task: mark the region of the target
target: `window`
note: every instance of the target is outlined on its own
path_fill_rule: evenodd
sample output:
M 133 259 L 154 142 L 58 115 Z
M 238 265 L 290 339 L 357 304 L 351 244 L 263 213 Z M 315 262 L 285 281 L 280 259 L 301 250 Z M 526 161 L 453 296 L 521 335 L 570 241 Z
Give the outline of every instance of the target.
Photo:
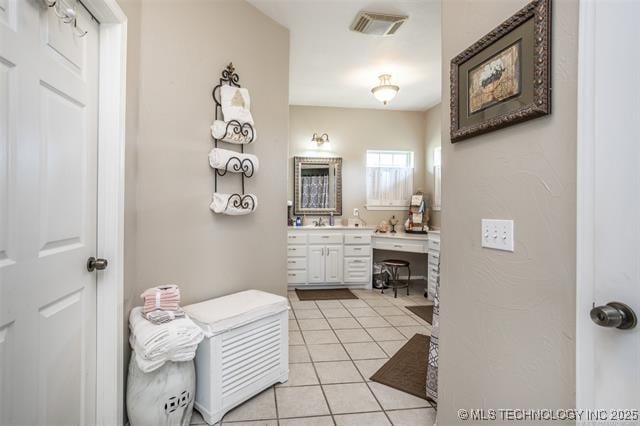
M 413 191 L 413 152 L 405 151 L 367 150 L 366 180 L 367 208 L 373 210 L 395 210 L 407 208 Z

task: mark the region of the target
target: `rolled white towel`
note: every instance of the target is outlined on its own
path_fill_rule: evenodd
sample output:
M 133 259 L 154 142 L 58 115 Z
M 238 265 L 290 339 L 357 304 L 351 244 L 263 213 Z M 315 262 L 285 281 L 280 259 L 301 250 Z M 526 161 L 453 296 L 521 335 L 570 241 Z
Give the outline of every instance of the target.
M 257 133 L 255 127 L 248 123 L 233 122 L 229 123 L 221 120 L 215 120 L 211 127 L 212 136 L 216 139 L 233 144 L 247 144 L 253 142 L 257 139 Z
M 240 153 L 228 150 L 217 148 L 213 148 L 209 154 L 209 162 L 212 168 L 231 171 L 229 172 L 243 173 L 248 177 L 252 177 L 254 173 L 258 171 L 259 165 L 259 161 L 256 155 Z
M 257 208 L 258 202 L 257 197 L 253 194 L 237 194 L 213 193 L 213 199 L 210 205 L 210 209 L 217 213 L 232 215 L 245 215 L 251 213 Z

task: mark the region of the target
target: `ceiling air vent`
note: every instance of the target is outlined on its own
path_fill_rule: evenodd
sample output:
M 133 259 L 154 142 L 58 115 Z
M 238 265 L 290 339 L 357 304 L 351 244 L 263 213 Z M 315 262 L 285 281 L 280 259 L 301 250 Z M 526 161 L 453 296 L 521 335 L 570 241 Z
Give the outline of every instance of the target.
M 397 31 L 408 18 L 409 16 L 384 14 L 372 12 L 360 11 L 356 17 L 350 29 L 353 31 L 371 35 L 388 36 L 395 34 Z

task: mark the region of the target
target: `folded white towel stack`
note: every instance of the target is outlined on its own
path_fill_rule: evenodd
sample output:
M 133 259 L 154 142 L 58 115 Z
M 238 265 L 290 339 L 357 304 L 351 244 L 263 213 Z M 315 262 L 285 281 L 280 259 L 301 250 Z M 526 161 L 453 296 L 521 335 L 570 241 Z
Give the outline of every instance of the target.
M 253 124 L 253 119 L 250 110 L 250 98 L 249 91 L 245 88 L 240 88 L 228 85 L 222 85 L 220 89 L 222 113 L 226 121 L 236 120 L 242 123 L 248 123 Z
M 198 326 L 187 316 L 162 324 L 154 324 L 144 318 L 141 307 L 134 307 L 130 313 L 129 322 L 130 332 L 130 344 L 135 353 L 135 359 L 140 369 L 146 373 L 153 371 L 161 367 L 166 361 L 174 361 L 178 362 L 192 360 L 195 356 L 197 347 L 204 337 L 202 329 Z
M 228 124 L 227 122 L 216 119 L 211 127 L 212 136 L 216 139 L 233 144 L 246 144 L 257 141 L 257 131 L 253 126 L 240 124 L 240 125 L 234 123 Z
M 257 208 L 258 202 L 257 197 L 253 194 L 237 194 L 213 193 L 213 199 L 210 205 L 210 209 L 217 213 L 232 215 L 245 215 L 251 213 Z
M 242 153 L 218 148 L 213 148 L 209 154 L 209 162 L 212 168 L 231 171 L 229 172 L 244 173 L 248 177 L 252 177 L 254 173 L 258 171 L 259 165 L 259 160 L 255 155 Z

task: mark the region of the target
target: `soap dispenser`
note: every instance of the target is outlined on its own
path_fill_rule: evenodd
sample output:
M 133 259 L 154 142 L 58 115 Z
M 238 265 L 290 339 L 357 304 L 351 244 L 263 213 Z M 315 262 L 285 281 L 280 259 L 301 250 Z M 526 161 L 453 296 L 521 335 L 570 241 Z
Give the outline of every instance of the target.
M 330 212 L 329 224 L 330 226 L 334 226 L 335 225 L 334 214 L 333 212 Z

